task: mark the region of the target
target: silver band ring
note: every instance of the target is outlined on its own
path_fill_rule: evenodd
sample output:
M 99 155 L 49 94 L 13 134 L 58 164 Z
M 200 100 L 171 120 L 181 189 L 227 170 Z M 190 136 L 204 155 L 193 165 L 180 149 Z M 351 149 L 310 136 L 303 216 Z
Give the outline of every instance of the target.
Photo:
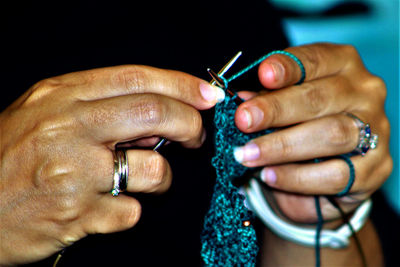
M 351 153 L 355 155 L 360 155 L 364 156 L 368 151 L 369 149 L 373 149 L 372 150 L 376 148 L 378 144 L 378 135 L 371 132 L 371 129 L 369 124 L 362 121 L 357 117 L 354 115 L 350 113 L 346 113 L 346 115 L 354 119 L 358 127 L 359 131 L 359 138 L 358 143 L 356 147 Z
M 121 192 L 125 191 L 127 187 L 129 170 L 128 166 L 126 150 L 115 150 L 114 152 L 113 150 L 114 164 L 113 185 L 111 192 L 112 196 L 118 196 Z

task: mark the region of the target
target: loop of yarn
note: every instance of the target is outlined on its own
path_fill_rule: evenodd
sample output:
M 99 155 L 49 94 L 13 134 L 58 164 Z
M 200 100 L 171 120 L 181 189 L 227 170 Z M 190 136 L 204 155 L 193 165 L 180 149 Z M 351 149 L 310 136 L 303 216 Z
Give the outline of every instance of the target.
M 279 54 L 287 56 L 294 60 L 299 67 L 301 72 L 301 76 L 299 80 L 296 84 L 297 85 L 303 83 L 306 77 L 305 67 L 304 66 L 300 60 L 293 54 L 289 52 L 281 50 L 276 50 L 269 53 L 258 59 L 237 73 L 233 75 L 228 79 L 227 80 L 228 83 L 241 76 L 245 73 L 247 72 L 258 65 L 263 61 L 269 57 L 276 54 Z
M 350 191 L 354 183 L 355 179 L 355 169 L 353 164 L 349 156 L 345 155 L 339 155 L 338 158 L 342 159 L 345 161 L 349 168 L 349 173 L 350 173 L 348 182 L 345 188 L 340 192 L 336 194 L 336 197 L 342 197 L 347 195 Z

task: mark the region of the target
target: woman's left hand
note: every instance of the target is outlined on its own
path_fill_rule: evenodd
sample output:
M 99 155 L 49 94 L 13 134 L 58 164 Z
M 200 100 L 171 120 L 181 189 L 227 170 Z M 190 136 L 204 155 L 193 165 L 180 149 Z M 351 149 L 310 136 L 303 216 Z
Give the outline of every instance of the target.
M 315 202 L 311 195 L 335 195 L 346 187 L 349 177 L 349 168 L 344 160 L 330 157 L 348 153 L 355 149 L 359 141 L 359 129 L 355 119 L 345 113 L 352 114 L 364 122 L 370 124 L 372 132 L 379 136 L 379 142 L 376 149 L 371 149 L 363 156 L 359 155 L 351 157 L 355 170 L 355 181 L 348 195 L 338 198 L 340 206 L 347 212 L 355 209 L 360 202 L 366 199 L 383 184 L 392 170 L 392 161 L 389 151 L 389 140 L 390 126 L 384 111 L 384 105 L 386 90 L 384 82 L 367 71 L 354 47 L 346 45 L 322 44 L 314 44 L 303 46 L 285 49 L 298 57 L 305 67 L 306 74 L 305 81 L 300 85 L 295 85 L 301 77 L 301 70 L 295 61 L 288 56 L 276 54 L 266 59 L 259 67 L 259 77 L 262 84 L 267 90 L 259 94 L 241 91 L 240 96 L 248 100 L 238 107 L 235 117 L 236 124 L 242 132 L 251 133 L 269 128 L 283 127 L 278 131 L 255 139 L 238 149 L 238 161 L 249 167 L 262 167 L 261 178 L 264 182 L 274 189 L 273 193 L 282 212 L 291 219 L 297 222 L 316 222 Z M 338 217 L 338 212 L 323 198 L 321 204 L 324 219 L 332 219 Z M 329 158 L 317 164 L 311 161 L 317 158 Z

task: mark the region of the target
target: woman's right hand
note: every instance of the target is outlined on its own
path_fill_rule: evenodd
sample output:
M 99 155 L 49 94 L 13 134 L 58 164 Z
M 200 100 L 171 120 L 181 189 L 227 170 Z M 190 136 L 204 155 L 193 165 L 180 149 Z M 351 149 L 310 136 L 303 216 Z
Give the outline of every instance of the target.
M 138 146 L 154 144 L 159 136 L 181 143 L 187 148 L 200 147 L 205 137 L 199 110 L 208 109 L 225 96 L 222 90 L 190 75 L 175 71 L 164 70 L 143 66 L 119 66 L 72 73 L 40 81 L 4 111 L 0 115 L 1 139 L 0 218 L 0 265 L 28 263 L 45 258 L 90 234 L 115 232 L 130 228 L 138 221 L 141 211 L 139 201 L 124 194 L 114 197 L 110 194 L 113 183 L 113 151 L 117 142 L 134 141 Z M 127 192 L 163 192 L 169 187 L 172 175 L 168 162 L 159 153 L 149 150 L 128 150 L 129 177 Z

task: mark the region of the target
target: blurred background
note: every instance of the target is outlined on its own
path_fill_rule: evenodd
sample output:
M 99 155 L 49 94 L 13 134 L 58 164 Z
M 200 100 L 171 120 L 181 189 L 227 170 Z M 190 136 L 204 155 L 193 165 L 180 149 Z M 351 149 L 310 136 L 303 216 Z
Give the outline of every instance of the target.
M 394 168 L 392 174 L 382 187 L 386 201 L 390 204 L 397 214 L 400 215 L 399 137 L 399 72 L 399 0 L 269 0 L 284 16 L 283 24 L 291 45 L 298 45 L 315 42 L 327 42 L 351 44 L 357 48 L 368 70 L 374 74 L 383 78 L 386 84 L 388 93 L 385 108 L 391 124 L 391 134 L 390 149 L 394 162 Z

